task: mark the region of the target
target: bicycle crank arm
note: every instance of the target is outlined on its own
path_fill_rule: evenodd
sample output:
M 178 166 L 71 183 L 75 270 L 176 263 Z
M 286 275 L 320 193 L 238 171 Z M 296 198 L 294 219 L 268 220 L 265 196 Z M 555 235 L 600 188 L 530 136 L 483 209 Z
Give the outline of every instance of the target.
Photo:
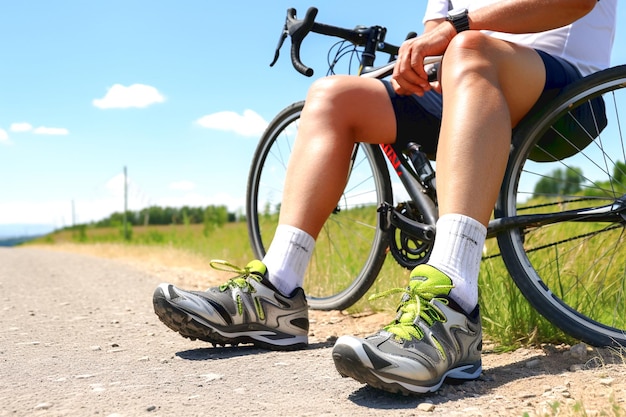
M 487 237 L 494 237 L 497 233 L 511 229 L 535 227 L 566 221 L 587 222 L 607 222 L 614 223 L 619 222 L 626 223 L 626 196 L 621 196 L 615 203 L 603 206 L 578 210 L 570 210 L 556 213 L 523 215 L 517 216 L 494 219 L 489 222 Z
M 400 213 L 388 203 L 383 202 L 378 209 L 380 220 L 380 226 L 383 231 L 388 231 L 393 226 L 415 239 L 426 242 L 433 242 L 435 235 L 435 229 L 434 225 L 430 225 L 415 221 L 407 217 Z

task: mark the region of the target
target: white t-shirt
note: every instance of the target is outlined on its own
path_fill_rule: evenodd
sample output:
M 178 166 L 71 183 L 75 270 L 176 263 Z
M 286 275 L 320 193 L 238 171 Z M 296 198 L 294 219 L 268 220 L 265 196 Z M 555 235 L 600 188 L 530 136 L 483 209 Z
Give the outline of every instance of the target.
M 545 32 L 526 34 L 513 34 L 487 31 L 483 32 L 494 37 L 541 50 L 555 56 L 561 57 L 576 66 L 584 76 L 608 67 L 610 63 L 611 51 L 615 34 L 616 12 L 616 6 L 617 0 L 600 0 L 592 11 L 582 18 L 567 26 Z M 424 17 L 424 21 L 446 17 L 449 9 L 449 0 L 429 0 Z M 472 11 L 501 0 L 451 0 L 455 8 L 466 8 Z

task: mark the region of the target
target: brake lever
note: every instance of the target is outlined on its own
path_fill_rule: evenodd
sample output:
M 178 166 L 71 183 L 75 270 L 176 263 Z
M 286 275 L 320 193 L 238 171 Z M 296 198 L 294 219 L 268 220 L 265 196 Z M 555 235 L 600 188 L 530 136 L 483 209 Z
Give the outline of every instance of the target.
M 276 48 L 274 58 L 272 62 L 270 63 L 270 67 L 273 67 L 274 65 L 277 61 L 279 57 L 280 53 L 280 49 L 281 49 L 285 39 L 289 36 L 288 32 L 287 25 L 286 23 L 285 26 L 279 38 L 278 44 Z

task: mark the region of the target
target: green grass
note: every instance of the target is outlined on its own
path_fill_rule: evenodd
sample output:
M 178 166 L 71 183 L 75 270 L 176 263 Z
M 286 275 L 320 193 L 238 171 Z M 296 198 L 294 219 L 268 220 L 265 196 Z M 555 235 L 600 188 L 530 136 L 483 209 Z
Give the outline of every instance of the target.
M 55 232 L 46 236 L 30 242 L 34 244 L 41 243 L 47 244 L 64 243 L 94 244 L 103 243 L 111 243 L 123 245 L 152 246 L 162 247 L 167 246 L 186 251 L 207 259 L 225 259 L 237 264 L 244 264 L 253 259 L 253 253 L 250 247 L 245 223 L 229 223 L 224 226 L 216 229 L 206 237 L 204 230 L 204 226 L 200 224 L 157 226 L 136 226 L 132 228 L 130 240 L 124 240 L 121 228 L 99 228 L 84 226 Z

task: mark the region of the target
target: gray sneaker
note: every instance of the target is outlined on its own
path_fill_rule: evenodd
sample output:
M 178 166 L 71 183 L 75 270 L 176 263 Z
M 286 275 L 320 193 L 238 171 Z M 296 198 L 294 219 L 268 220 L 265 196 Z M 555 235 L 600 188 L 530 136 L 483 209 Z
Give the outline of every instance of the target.
M 481 361 L 482 335 L 480 316 L 478 306 L 468 316 L 448 295 L 453 286 L 451 281 L 447 276 L 431 266 L 421 265 L 412 272 L 408 289 L 392 289 L 382 295 L 400 292 L 405 293 L 398 310 L 398 316 L 392 323 L 374 335 L 363 339 L 350 336 L 342 336 L 336 342 L 332 353 L 335 366 L 341 375 L 389 392 L 408 394 L 433 392 L 439 389 L 445 379 L 470 380 L 478 378 L 482 371 Z
M 204 292 L 198 291 L 184 291 L 170 284 L 162 284 L 157 287 L 153 296 L 153 303 L 155 312 L 161 321 L 169 328 L 192 340 L 198 339 L 217 345 L 237 345 L 241 343 L 251 343 L 259 347 L 276 350 L 290 350 L 305 347 L 308 342 L 308 307 L 304 291 L 299 287 L 288 297 L 279 293 L 266 278 L 266 266 L 257 260 L 250 262 L 243 270 L 223 261 L 212 261 L 210 265 L 217 269 L 235 272 L 239 274 L 220 287 L 211 288 Z

